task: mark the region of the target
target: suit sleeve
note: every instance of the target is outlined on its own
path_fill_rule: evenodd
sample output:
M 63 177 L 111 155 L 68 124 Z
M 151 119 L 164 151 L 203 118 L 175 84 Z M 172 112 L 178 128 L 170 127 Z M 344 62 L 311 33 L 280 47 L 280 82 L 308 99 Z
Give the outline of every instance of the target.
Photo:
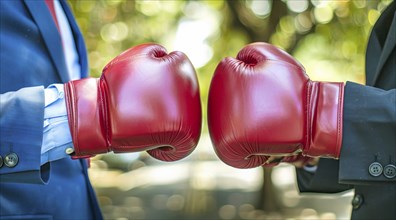
M 43 134 L 44 100 L 44 87 L 26 87 L 14 92 L 8 92 L 0 95 L 0 102 L 1 106 L 0 113 L 0 155 L 3 159 L 3 164 L 0 168 L 0 182 L 40 183 L 42 184 L 47 182 L 49 178 L 49 162 L 41 167 L 41 150 Z M 14 158 L 15 166 L 10 166 L 6 158 L 12 154 L 18 158 Z
M 381 164 L 383 168 L 389 165 L 396 165 L 396 89 L 386 90 L 371 87 L 348 82 L 346 85 L 344 101 L 344 112 L 343 141 L 340 158 L 339 182 L 356 185 L 363 184 L 387 183 L 396 182 L 396 177 L 391 178 L 387 177 L 383 173 L 378 176 L 371 175 L 369 171 L 369 167 L 373 162 L 377 162 Z
M 321 158 L 318 165 L 316 172 L 309 172 L 301 168 L 297 168 L 296 170 L 298 187 L 300 192 L 330 193 L 336 193 L 351 189 L 354 187 L 347 184 L 339 184 L 339 160 L 327 159 Z
M 369 166 L 374 162 L 379 162 L 384 167 L 389 164 L 395 165 L 396 155 L 396 90 L 394 89 L 387 91 L 373 87 L 360 85 L 355 83 L 347 82 L 345 89 L 344 104 L 343 129 L 343 140 L 341 154 L 339 160 L 325 159 L 320 159 L 317 171 L 313 173 L 308 172 L 303 169 L 297 169 L 297 181 L 300 192 L 314 192 L 331 193 L 339 192 L 350 189 L 354 185 L 380 184 L 395 182 L 396 178 L 388 178 L 384 175 L 374 176 L 370 175 L 369 170 Z

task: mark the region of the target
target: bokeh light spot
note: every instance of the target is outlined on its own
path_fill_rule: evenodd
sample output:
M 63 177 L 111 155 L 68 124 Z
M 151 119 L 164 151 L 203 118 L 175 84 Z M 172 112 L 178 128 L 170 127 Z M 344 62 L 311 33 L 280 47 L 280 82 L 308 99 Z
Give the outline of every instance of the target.
M 234 219 L 236 215 L 236 207 L 232 205 L 228 205 L 230 204 L 226 205 L 225 205 L 220 208 L 218 212 L 221 219 L 226 219 L 226 220 L 230 219 Z
M 379 17 L 380 16 L 380 12 L 376 10 L 372 9 L 371 9 L 368 14 L 368 20 L 370 24 L 371 25 L 373 26 Z
M 268 15 L 271 11 L 271 1 L 253 0 L 252 1 L 248 1 L 247 3 L 250 8 L 255 15 L 261 17 Z
M 307 10 L 308 6 L 309 5 L 308 0 L 288 0 L 287 3 L 288 8 L 292 11 L 298 13 L 305 12 L 303 11 Z
M 332 8 L 329 5 L 325 5 L 325 6 L 316 7 L 314 10 L 314 15 L 317 22 L 320 23 L 325 24 L 331 21 L 333 17 L 333 12 Z
M 123 22 L 116 22 L 116 23 L 104 25 L 101 29 L 101 36 L 104 41 L 109 42 L 121 41 L 125 39 L 127 37 L 128 33 L 128 26 Z

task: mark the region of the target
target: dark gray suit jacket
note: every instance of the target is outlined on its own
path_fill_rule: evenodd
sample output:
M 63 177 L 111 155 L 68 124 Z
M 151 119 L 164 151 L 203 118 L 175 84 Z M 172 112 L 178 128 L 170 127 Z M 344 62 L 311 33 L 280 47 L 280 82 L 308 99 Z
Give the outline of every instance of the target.
M 352 219 L 396 219 L 396 177 L 388 178 L 382 173 L 378 176 L 370 175 L 369 166 L 374 162 L 380 163 L 383 168 L 388 165 L 396 165 L 396 52 L 395 48 L 396 42 L 396 16 L 395 11 L 396 5 L 394 1 L 383 13 L 373 28 L 367 48 L 366 57 L 366 80 L 367 86 L 347 82 L 345 89 L 343 125 L 343 138 L 341 154 L 339 160 L 321 159 L 317 170 L 315 174 L 307 172 L 302 169 L 297 169 L 298 186 L 301 192 L 335 193 L 354 188 L 355 194 L 353 205 Z

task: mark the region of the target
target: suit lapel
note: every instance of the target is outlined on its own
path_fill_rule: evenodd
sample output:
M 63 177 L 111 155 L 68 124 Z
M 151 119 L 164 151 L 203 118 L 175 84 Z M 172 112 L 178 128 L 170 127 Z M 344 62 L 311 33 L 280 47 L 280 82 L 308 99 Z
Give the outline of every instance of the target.
M 373 85 L 375 85 L 375 84 L 378 79 L 382 69 L 383 68 L 391 53 L 395 47 L 396 43 L 396 13 L 393 11 L 392 10 L 393 15 L 393 19 L 383 48 L 382 52 L 379 59 L 373 79 Z
M 48 50 L 50 54 L 52 61 L 56 68 L 58 74 L 62 82 L 66 82 L 70 80 L 67 70 L 62 44 L 61 38 L 59 32 L 47 7 L 43 1 L 34 1 L 24 0 L 25 4 L 30 12 L 40 31 L 43 39 Z
M 72 31 L 74 40 L 76 44 L 76 48 L 79 56 L 79 58 L 81 69 L 81 77 L 84 77 L 83 78 L 88 76 L 88 64 L 87 53 L 83 37 L 78 26 L 70 9 L 66 1 L 62 0 L 60 0 L 61 5 L 67 18 Z
M 366 84 L 370 86 L 374 86 L 374 79 L 378 65 L 380 56 L 382 51 L 381 48 L 382 48 L 378 38 L 374 30 L 370 36 L 367 46 L 366 55 Z

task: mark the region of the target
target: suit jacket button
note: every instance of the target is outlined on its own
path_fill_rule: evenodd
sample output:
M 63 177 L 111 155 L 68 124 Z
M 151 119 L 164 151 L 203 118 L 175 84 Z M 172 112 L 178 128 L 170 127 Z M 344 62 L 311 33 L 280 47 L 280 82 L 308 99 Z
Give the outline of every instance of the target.
M 6 155 L 4 159 L 4 163 L 7 167 L 11 168 L 16 166 L 19 160 L 18 155 L 14 153 L 9 153 L 11 154 Z
M 384 172 L 383 172 L 385 177 L 390 178 L 390 179 L 395 177 L 396 175 L 396 166 L 392 164 L 389 164 L 384 167 Z
M 382 174 L 383 168 L 381 164 L 377 162 L 372 162 L 374 163 L 370 164 L 369 169 L 370 176 L 371 175 L 376 177 Z
M 0 169 L 3 165 L 3 159 L 1 155 L 0 156 Z
M 360 208 L 364 201 L 363 196 L 359 194 L 355 194 L 355 195 L 352 200 L 352 206 L 354 210 L 355 208 L 355 210 Z

